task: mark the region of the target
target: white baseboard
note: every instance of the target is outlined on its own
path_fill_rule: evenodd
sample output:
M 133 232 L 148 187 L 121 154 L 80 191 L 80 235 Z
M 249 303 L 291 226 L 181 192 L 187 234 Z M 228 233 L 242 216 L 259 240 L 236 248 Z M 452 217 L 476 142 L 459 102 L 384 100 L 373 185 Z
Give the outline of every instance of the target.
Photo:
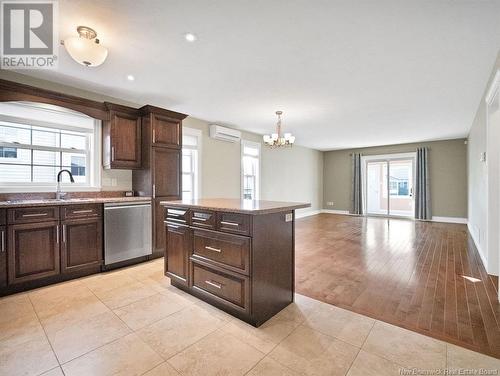
M 469 222 L 467 225 L 469 233 L 477 249 L 484 266 L 485 270 L 488 272 L 488 268 L 487 257 L 485 253 L 481 247 L 479 242 Z
M 431 220 L 435 222 L 456 223 L 463 224 L 467 224 L 468 222 L 467 218 L 455 217 L 449 217 L 433 216 Z M 319 212 L 324 213 L 331 214 L 350 215 L 354 215 L 356 214 L 352 214 L 348 211 L 342 210 L 334 210 L 324 209 Z
M 309 210 L 307 211 L 306 211 L 298 213 L 296 211 L 295 215 L 295 219 L 298 219 L 314 215 L 320 214 L 323 211 L 319 210 Z
M 348 215 L 352 215 L 349 211 L 341 210 L 337 210 L 323 209 L 322 208 L 321 213 L 334 214 Z
M 433 222 L 438 222 L 453 223 L 466 224 L 468 223 L 468 219 L 467 218 L 455 217 L 449 217 L 433 216 L 432 219 Z

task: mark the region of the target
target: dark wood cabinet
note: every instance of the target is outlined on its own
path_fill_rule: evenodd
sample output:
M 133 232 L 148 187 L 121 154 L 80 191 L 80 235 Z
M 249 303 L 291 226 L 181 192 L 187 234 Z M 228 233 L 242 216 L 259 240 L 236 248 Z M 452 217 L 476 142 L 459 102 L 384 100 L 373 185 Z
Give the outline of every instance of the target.
M 32 281 L 38 279 L 53 276 L 59 274 L 60 270 L 60 256 L 59 247 L 60 235 L 59 231 L 60 227 L 58 221 L 48 221 L 39 223 L 30 223 L 10 225 L 8 229 L 8 284 L 14 284 Z
M 142 159 L 141 146 L 141 138 L 142 132 L 140 111 L 134 109 L 109 103 L 106 103 L 109 113 L 109 119 L 104 121 L 103 130 L 103 167 L 113 169 L 136 169 L 141 168 Z
M 61 272 L 66 273 L 97 266 L 102 265 L 103 261 L 102 232 L 102 220 L 99 218 L 90 218 L 88 219 L 79 219 L 67 220 L 62 222 L 61 264 Z
M 232 212 L 202 204 L 184 207 L 180 204 L 164 202 L 166 238 L 165 253 L 165 274 L 171 277 L 172 285 L 180 288 L 201 299 L 255 326 L 259 326 L 293 301 L 294 285 L 294 212 L 286 207 L 280 208 L 280 212 L 250 214 Z
M 17 207 L 7 209 L 7 214 L 0 209 L 0 295 L 7 293 L 20 291 L 50 283 L 99 272 L 103 263 L 103 204 L 78 204 L 63 206 Z M 1 224 L 7 222 L 6 226 Z
M 181 150 L 165 148 L 153 148 L 152 154 L 153 162 L 153 197 L 162 197 L 165 199 L 180 199 L 182 194 L 181 189 Z
M 0 287 L 3 287 L 7 285 L 7 240 L 6 227 L 4 226 L 0 226 Z
M 171 279 L 184 286 L 188 286 L 189 280 L 189 255 L 192 244 L 191 229 L 187 226 L 167 223 L 164 227 L 165 229 L 165 245 L 166 249 L 165 256 L 165 267 L 166 273 Z
M 160 203 L 162 199 L 153 199 L 153 211 L 152 215 L 153 219 L 153 255 L 158 257 L 163 256 L 165 247 L 165 238 L 164 223 L 163 219 L 164 215 L 164 208 Z
M 180 120 L 173 118 L 153 113 L 152 118 L 152 146 L 159 146 L 175 148 L 180 149 L 182 145 L 182 124 Z
M 153 236 L 153 257 L 163 257 L 165 245 L 164 209 L 158 202 L 168 200 L 179 200 L 182 195 L 181 179 L 182 169 L 182 121 L 187 115 L 151 106 L 145 106 L 141 108 L 142 118 L 142 169 L 133 171 L 132 178 L 132 186 L 139 196 L 152 196 L 154 200 L 152 220 Z

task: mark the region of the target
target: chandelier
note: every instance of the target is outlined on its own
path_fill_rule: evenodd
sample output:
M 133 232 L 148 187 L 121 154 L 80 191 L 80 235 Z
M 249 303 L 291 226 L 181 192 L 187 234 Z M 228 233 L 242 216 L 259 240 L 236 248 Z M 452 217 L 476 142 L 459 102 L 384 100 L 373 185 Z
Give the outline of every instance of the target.
M 276 132 L 269 135 L 264 135 L 263 138 L 265 144 L 271 147 L 293 146 L 294 140 L 295 142 L 295 137 L 290 133 L 284 133 L 282 136 L 281 129 L 281 115 L 284 113 L 281 111 L 276 111 L 276 115 L 278 116 L 278 120 L 276 126 Z

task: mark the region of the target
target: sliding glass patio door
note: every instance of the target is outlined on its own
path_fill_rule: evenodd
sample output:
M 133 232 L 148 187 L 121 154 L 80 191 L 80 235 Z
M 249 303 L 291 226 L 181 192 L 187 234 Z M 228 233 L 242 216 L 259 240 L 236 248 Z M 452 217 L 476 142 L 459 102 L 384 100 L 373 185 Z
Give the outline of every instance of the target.
M 407 217 L 414 217 L 414 200 L 413 189 L 415 157 L 412 152 L 409 156 L 377 156 L 365 157 L 364 170 L 365 203 L 365 213 L 372 215 L 396 216 Z

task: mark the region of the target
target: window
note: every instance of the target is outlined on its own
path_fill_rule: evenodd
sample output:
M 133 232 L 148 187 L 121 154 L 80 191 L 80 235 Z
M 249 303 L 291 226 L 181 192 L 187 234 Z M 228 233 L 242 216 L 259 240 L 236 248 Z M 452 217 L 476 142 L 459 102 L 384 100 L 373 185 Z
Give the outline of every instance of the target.
M 189 128 L 183 128 L 182 168 L 182 199 L 189 200 L 200 197 L 200 178 L 199 176 L 200 166 L 199 156 L 201 148 L 201 131 Z
M 258 143 L 242 140 L 241 144 L 242 164 L 242 199 L 257 200 L 259 199 L 260 177 L 260 144 Z
M 100 128 L 96 126 L 96 121 L 88 116 L 52 106 L 7 102 L 0 104 L 0 185 L 2 189 L 16 188 L 20 190 L 31 187 L 52 190 L 56 181 L 57 173 L 62 169 L 69 169 L 75 178 L 75 188 L 90 187 L 96 187 L 99 183 L 97 174 L 93 172 L 96 168 L 100 169 L 99 153 L 95 153 L 95 146 Z M 69 182 L 69 177 L 63 174 L 63 182 Z

